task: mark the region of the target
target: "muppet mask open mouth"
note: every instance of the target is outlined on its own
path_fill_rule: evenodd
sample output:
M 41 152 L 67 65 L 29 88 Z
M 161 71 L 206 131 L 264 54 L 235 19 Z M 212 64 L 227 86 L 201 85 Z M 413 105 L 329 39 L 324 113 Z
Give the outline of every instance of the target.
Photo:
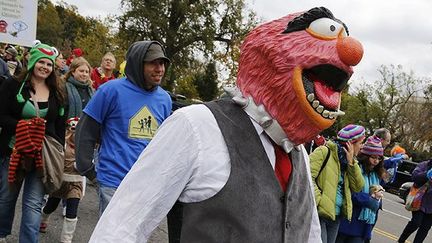
M 294 89 L 297 96 L 303 109 L 319 127 L 326 128 L 332 125 L 337 117 L 345 114 L 343 111 L 339 110 L 341 101 L 341 92 L 345 87 L 351 75 L 334 65 L 326 64 L 321 64 L 308 69 L 295 68 L 293 77 L 294 85 Z

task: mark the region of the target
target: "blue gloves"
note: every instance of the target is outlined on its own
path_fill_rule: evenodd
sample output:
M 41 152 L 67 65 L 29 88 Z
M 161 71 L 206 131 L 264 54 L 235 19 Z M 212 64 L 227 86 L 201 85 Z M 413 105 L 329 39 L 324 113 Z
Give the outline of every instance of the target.
M 430 180 L 432 180 L 432 169 L 429 169 L 426 174 L 427 178 Z
M 393 156 L 384 160 L 384 166 L 386 169 L 395 167 L 398 164 L 404 159 L 404 154 L 397 154 Z
M 404 158 L 404 154 L 396 154 L 392 157 L 396 162 L 397 160 L 397 163 L 401 162 Z

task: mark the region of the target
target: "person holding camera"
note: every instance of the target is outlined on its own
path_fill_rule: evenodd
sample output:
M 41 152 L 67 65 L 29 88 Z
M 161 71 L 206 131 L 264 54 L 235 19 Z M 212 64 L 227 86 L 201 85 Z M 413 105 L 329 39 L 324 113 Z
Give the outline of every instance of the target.
M 351 220 L 347 219 L 342 219 L 340 223 L 339 231 L 336 242 L 341 243 L 350 242 L 348 243 L 359 242 L 370 242 L 372 230 L 377 220 L 378 210 L 382 204 L 383 191 L 379 185 L 389 177 L 383 165 L 383 147 L 381 143 L 381 139 L 375 136 L 371 136 L 366 141 L 362 147 L 357 158 L 359 162 L 364 181 L 364 184 L 360 192 L 352 193 L 352 199 L 353 211 Z

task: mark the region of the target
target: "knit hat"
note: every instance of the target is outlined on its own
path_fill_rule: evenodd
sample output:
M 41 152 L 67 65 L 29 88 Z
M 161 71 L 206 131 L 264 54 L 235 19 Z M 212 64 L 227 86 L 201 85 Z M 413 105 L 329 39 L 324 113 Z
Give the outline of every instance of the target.
M 383 156 L 384 149 L 383 148 L 381 143 L 381 139 L 375 136 L 369 136 L 366 141 L 363 145 L 360 151 L 362 154 L 371 155 Z
M 42 58 L 46 58 L 52 61 L 53 65 L 54 65 L 56 57 L 58 56 L 58 52 L 56 48 L 45 44 L 43 44 L 38 40 L 36 40 L 33 45 L 33 46 L 30 51 L 30 58 L 28 62 L 28 66 L 27 69 L 29 70 L 33 69 L 37 61 L 41 59 Z
M 406 154 L 406 150 L 402 147 L 398 145 L 395 145 L 391 150 L 391 156 L 393 156 L 397 154 Z
M 346 142 L 350 141 L 351 142 L 359 140 L 364 137 L 365 137 L 365 129 L 364 127 L 359 125 L 349 124 L 340 130 L 337 135 L 337 139 L 341 141 Z

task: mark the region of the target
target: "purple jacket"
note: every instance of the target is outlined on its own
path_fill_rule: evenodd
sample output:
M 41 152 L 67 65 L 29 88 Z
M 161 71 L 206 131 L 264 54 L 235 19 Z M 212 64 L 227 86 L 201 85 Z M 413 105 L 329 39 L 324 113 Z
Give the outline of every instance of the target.
M 427 171 L 432 168 L 432 160 L 430 160 L 419 163 L 412 173 L 412 178 L 416 187 L 420 187 L 421 186 L 428 181 L 427 177 L 426 176 Z M 428 214 L 432 214 L 432 182 L 431 180 L 431 185 L 428 190 L 424 196 L 422 200 L 421 211 Z

